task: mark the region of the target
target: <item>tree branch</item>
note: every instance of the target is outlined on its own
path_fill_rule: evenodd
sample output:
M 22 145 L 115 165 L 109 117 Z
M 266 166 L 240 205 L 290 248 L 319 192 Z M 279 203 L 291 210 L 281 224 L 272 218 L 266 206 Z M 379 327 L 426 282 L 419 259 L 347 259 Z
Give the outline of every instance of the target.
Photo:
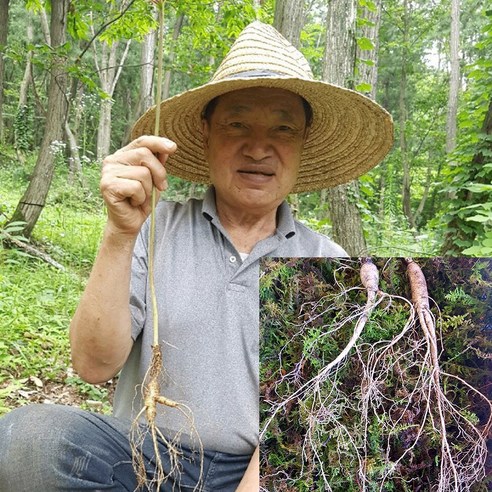
M 77 58 L 75 63 L 78 63 L 82 58 L 90 47 L 94 41 L 105 29 L 125 15 L 126 12 L 128 11 L 135 1 L 136 0 L 131 0 L 129 4 L 125 7 L 121 13 L 113 19 L 104 24 L 94 33 L 92 37 Z
M 60 270 L 64 271 L 65 267 L 51 258 L 48 254 L 41 251 L 37 249 L 31 245 L 23 242 L 5 231 L 1 231 L 1 236 L 2 240 L 12 245 L 25 251 L 29 254 L 43 260 L 44 261 L 54 267 Z

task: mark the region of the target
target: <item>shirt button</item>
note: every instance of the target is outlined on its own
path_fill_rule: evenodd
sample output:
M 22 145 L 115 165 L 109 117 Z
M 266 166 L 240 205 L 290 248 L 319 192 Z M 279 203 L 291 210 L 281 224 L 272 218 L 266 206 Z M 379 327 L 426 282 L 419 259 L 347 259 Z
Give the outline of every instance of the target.
M 230 256 L 229 260 L 231 263 L 235 263 L 237 260 L 238 259 L 234 256 Z

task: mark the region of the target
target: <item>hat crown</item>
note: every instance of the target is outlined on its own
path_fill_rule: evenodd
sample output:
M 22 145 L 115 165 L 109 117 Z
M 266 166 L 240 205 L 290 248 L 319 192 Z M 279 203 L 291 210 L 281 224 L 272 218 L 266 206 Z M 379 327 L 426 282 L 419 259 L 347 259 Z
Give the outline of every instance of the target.
M 227 79 L 247 77 L 290 77 L 313 80 L 313 75 L 310 67 L 304 55 L 289 42 L 273 27 L 258 21 L 255 21 L 247 26 L 241 33 L 220 65 L 212 78 L 212 83 Z

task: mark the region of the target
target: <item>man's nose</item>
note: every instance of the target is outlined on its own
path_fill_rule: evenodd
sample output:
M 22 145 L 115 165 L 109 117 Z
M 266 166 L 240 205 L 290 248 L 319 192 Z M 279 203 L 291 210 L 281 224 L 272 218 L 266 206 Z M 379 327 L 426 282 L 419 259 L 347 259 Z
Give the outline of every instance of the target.
M 272 144 L 270 138 L 265 134 L 261 132 L 253 132 L 248 138 L 244 144 L 243 149 L 243 154 L 246 156 L 251 158 L 256 161 L 260 161 L 266 158 L 271 156 L 273 152 Z

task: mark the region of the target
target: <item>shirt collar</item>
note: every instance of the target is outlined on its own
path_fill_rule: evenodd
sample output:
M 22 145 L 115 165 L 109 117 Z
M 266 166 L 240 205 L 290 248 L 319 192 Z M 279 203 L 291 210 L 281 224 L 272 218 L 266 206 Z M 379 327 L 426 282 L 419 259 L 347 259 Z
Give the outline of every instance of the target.
M 210 186 L 205 193 L 202 205 L 202 214 L 208 221 L 213 222 L 217 218 L 217 214 L 215 198 L 215 190 L 213 186 Z
M 290 207 L 286 201 L 284 200 L 280 205 L 277 210 L 277 231 L 288 239 L 295 235 L 295 222 Z
M 277 209 L 277 233 L 288 239 L 295 235 L 295 222 L 290 208 L 287 202 L 283 201 Z M 202 205 L 202 214 L 208 221 L 213 222 L 217 219 L 217 223 L 218 221 L 215 197 L 215 190 L 213 186 L 210 186 L 205 193 Z

